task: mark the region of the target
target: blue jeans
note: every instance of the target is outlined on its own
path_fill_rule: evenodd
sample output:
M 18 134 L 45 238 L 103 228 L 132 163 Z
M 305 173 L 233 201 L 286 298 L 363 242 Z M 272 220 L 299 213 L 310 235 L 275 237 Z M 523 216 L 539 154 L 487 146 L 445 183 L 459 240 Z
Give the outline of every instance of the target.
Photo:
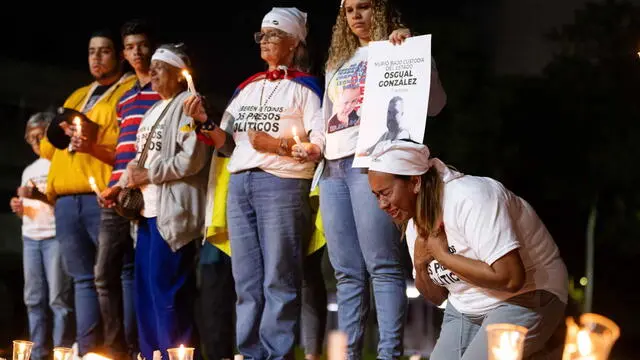
M 548 354 L 545 345 L 563 319 L 566 305 L 556 296 L 546 291 L 538 290 L 519 295 L 506 300 L 503 304 L 484 315 L 472 315 L 462 314 L 449 303 L 446 308 L 439 338 L 430 358 L 438 360 L 480 360 L 487 359 L 488 355 L 486 326 L 490 324 L 501 323 L 508 323 L 523 326 L 529 329 L 525 339 L 523 359 L 531 360 L 536 359 L 547 359 Z
M 232 270 L 236 288 L 237 298 L 236 310 L 237 316 L 236 333 L 238 349 L 245 359 L 280 359 L 292 357 L 298 328 L 301 306 L 300 294 L 302 281 L 303 245 L 311 234 L 311 213 L 309 201 L 310 180 L 280 178 L 265 172 L 257 170 L 231 174 L 227 203 L 227 214 L 232 253 Z
M 71 347 L 73 342 L 72 323 L 73 310 L 71 282 L 64 271 L 62 264 L 60 249 L 58 240 L 54 238 L 39 240 L 34 240 L 24 237 L 23 242 L 24 294 L 24 300 L 28 313 L 30 338 L 34 345 L 32 351 L 31 358 L 35 360 L 47 359 L 51 357 L 51 351 L 48 347 L 49 342 L 49 328 L 52 328 L 52 346 Z M 53 316 L 53 322 L 50 321 L 49 308 Z
M 163 359 L 169 359 L 166 349 L 176 347 L 181 344 L 198 347 L 195 342 L 194 303 L 196 292 L 195 274 L 196 256 L 196 250 L 195 241 L 190 242 L 174 253 L 162 237 L 157 228 L 157 217 L 139 220 L 135 262 L 135 303 L 138 326 L 139 347 L 143 358 L 152 359 L 154 350 L 161 350 Z
M 324 172 L 320 181 L 320 205 L 330 261 L 335 271 L 337 283 L 338 321 L 340 329 L 348 334 L 348 359 L 359 359 L 361 355 L 366 319 L 369 308 L 369 278 L 372 282 L 379 332 L 378 359 L 391 359 L 401 356 L 404 319 L 407 305 L 405 273 L 402 264 L 400 233 L 390 217 L 378 207 L 378 203 L 369 186 L 366 169 L 352 168 L 353 156 L 343 159 L 326 161 Z
M 76 330 L 76 340 L 78 344 L 79 355 L 82 356 L 89 352 L 96 351 L 102 343 L 101 338 L 101 322 L 100 309 L 94 279 L 94 270 L 101 212 L 95 194 L 78 194 L 58 197 L 55 207 L 56 230 L 66 270 L 73 280 L 75 292 Z
M 104 351 L 113 358 L 121 358 L 128 354 L 131 359 L 137 354 L 137 333 L 134 306 L 134 256 L 133 241 L 130 231 L 130 221 L 120 216 L 112 209 L 102 209 L 98 249 L 95 270 L 95 281 L 102 317 L 104 333 Z

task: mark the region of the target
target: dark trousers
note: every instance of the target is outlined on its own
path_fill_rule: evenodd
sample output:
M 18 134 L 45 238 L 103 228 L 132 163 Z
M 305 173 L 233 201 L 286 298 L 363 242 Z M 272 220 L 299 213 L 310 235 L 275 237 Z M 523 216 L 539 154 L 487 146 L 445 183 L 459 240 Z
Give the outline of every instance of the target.
M 307 257 L 303 261 L 303 269 L 304 275 L 302 289 L 301 332 L 301 344 L 305 351 L 305 354 L 320 355 L 322 352 L 326 328 L 327 312 L 327 293 L 322 272 L 322 263 L 325 250 L 325 246 Z
M 235 327 L 234 320 L 235 300 L 236 302 L 235 286 L 232 274 L 231 263 L 231 258 L 219 250 L 215 249 L 219 253 L 216 262 L 200 264 L 200 295 L 198 301 L 199 310 L 198 319 L 199 331 L 203 349 L 203 354 L 208 360 L 233 359 L 235 341 L 234 336 Z
M 95 273 L 95 281 L 103 324 L 105 352 L 115 358 L 122 358 L 126 355 L 134 355 L 137 351 L 137 333 L 134 306 L 134 256 L 133 241 L 130 231 L 130 222 L 116 213 L 113 209 L 102 209 Z

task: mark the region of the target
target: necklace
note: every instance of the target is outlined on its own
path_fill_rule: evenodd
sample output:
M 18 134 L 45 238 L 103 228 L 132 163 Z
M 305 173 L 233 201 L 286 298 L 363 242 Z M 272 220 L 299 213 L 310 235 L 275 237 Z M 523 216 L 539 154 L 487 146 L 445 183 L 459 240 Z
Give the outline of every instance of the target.
M 278 88 L 280 83 L 281 83 L 281 80 L 279 80 L 274 88 L 268 96 L 264 103 L 263 102 L 263 97 L 264 91 L 266 84 L 267 78 L 265 77 L 264 81 L 263 79 L 263 84 L 261 92 L 260 101 L 260 106 L 262 107 L 266 106 L 268 102 L 271 98 L 275 92 Z

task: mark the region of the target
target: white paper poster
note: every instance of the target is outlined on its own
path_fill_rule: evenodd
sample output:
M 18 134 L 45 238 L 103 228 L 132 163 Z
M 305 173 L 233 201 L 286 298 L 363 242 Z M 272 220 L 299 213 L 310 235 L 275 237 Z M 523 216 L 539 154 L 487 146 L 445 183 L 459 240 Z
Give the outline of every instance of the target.
M 359 135 L 353 167 L 368 167 L 370 163 L 370 155 L 376 144 L 385 140 L 408 139 L 421 143 L 424 137 L 427 115 L 427 110 L 430 87 L 431 65 L 431 35 L 424 35 L 406 39 L 402 45 L 393 45 L 388 40 L 369 43 L 364 100 L 362 105 Z

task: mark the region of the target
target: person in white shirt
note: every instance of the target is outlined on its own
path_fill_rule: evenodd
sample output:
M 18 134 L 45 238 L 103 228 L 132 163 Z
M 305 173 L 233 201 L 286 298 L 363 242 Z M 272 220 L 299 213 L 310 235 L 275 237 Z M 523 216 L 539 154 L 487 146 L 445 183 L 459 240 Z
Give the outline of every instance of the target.
M 379 144 L 374 150 L 368 176 L 372 190 L 378 199 L 379 205 L 397 224 L 405 224 L 412 218 L 417 236 L 413 249 L 413 258 L 417 288 L 425 298 L 437 305 L 448 299 L 440 337 L 430 357 L 434 359 L 487 359 L 487 324 L 508 323 L 524 326 L 528 331 L 524 345 L 524 359 L 540 356 L 546 352 L 546 344 L 563 317 L 568 295 L 567 271 L 556 244 L 534 209 L 524 200 L 511 192 L 495 179 L 466 175 L 450 169 L 438 159 L 430 159 L 427 146 L 409 141 L 389 141 Z
M 260 359 L 281 359 L 293 356 L 301 308 L 300 292 L 303 276 L 303 257 L 306 239 L 310 239 L 313 226 L 309 193 L 316 162 L 321 157 L 324 144 L 324 124 L 321 112 L 321 87 L 316 78 L 305 73 L 307 14 L 295 8 L 274 8 L 263 17 L 261 32 L 255 34 L 255 40 L 260 46 L 260 56 L 268 64 L 268 71 L 258 73 L 248 79 L 238 87 L 223 116 L 220 128 L 216 125 L 212 116 L 207 115 L 200 96 L 193 96 L 184 103 L 186 113 L 202 123 L 199 129 L 202 140 L 230 157 L 227 169 L 230 173 L 226 210 L 231 249 L 232 269 L 237 295 L 236 313 L 237 318 L 236 335 L 238 350 L 245 358 Z M 316 155 L 305 162 L 291 157 L 296 134 L 301 141 L 307 141 L 309 151 Z
M 401 44 L 410 34 L 400 21 L 398 14 L 387 0 L 343 0 L 334 27 L 326 68 L 323 113 L 325 131 L 324 166 L 320 166 L 313 183 L 319 182 L 320 204 L 329 257 L 337 279 L 338 327 L 348 334 L 348 359 L 357 359 L 361 357 L 366 315 L 369 309 L 370 286 L 376 300 L 376 317 L 379 328 L 378 359 L 395 359 L 402 355 L 402 342 L 405 314 L 407 305 L 405 270 L 402 263 L 404 248 L 400 241 L 400 233 L 389 218 L 377 206 L 368 184 L 366 170 L 352 167 L 360 126 L 360 115 L 366 81 L 369 42 L 387 40 L 395 44 Z M 432 65 L 427 115 L 436 116 L 446 104 L 446 95 L 440 81 L 433 60 Z M 305 154 L 315 155 L 313 148 L 304 144 Z M 393 136 L 403 136 L 400 132 L 394 132 Z
M 45 193 L 50 161 L 40 157 L 23 170 L 21 186 L 17 190 L 18 197 L 11 198 L 10 204 L 12 211 L 22 219 L 24 286 L 24 301 L 27 308 L 29 322 L 30 340 L 34 343 L 30 359 L 39 360 L 51 358 L 50 342 L 54 347 L 70 347 L 73 343 L 72 320 L 74 322 L 72 302 L 71 280 L 66 274 L 63 268 L 59 243 L 56 237 L 54 210 Z M 54 117 L 53 113 L 36 113 L 27 120 L 25 139 L 36 155 L 40 156 L 40 140 L 44 137 L 46 128 Z M 54 318 L 50 319 L 49 310 Z

